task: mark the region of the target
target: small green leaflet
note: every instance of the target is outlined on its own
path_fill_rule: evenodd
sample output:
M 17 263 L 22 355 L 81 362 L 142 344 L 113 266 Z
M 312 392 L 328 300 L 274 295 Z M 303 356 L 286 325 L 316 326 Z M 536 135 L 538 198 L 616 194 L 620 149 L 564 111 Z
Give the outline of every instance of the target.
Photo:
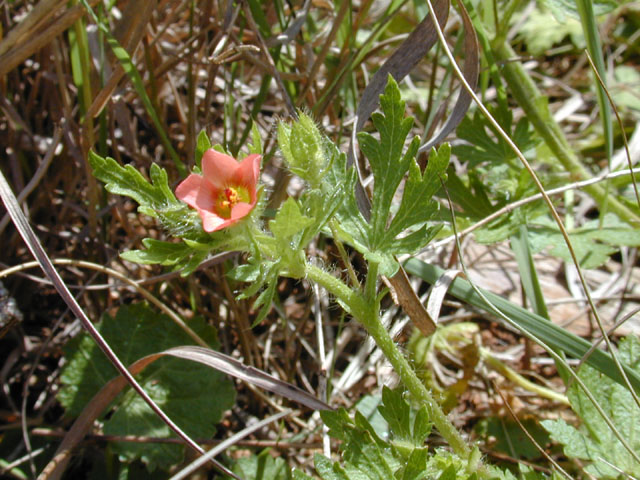
M 290 196 L 280 208 L 277 213 L 275 219 L 269 222 L 270 229 L 276 239 L 277 248 L 288 247 L 294 236 L 302 231 L 313 223 L 314 219 L 301 214 L 297 201 Z
M 568 396 L 572 407 L 583 423 L 578 430 L 563 420 L 546 420 L 542 422 L 543 427 L 551 434 L 552 439 L 563 445 L 565 454 L 570 457 L 592 462 L 585 470 L 596 478 L 609 479 L 621 478 L 621 473 L 610 467 L 608 462 L 632 477 L 640 478 L 640 464 L 636 461 L 612 432 L 588 398 L 575 382 L 569 389 Z M 626 388 L 587 365 L 580 367 L 579 376 L 628 443 L 634 452 L 640 452 L 640 409 Z M 619 359 L 640 373 L 640 340 L 634 336 L 628 336 L 619 345 Z
M 428 419 L 428 415 L 425 405 L 413 414 L 409 406 L 402 397 L 402 393 L 398 390 L 394 390 L 384 387 L 382 393 L 383 405 L 378 408 L 380 412 L 389 425 L 393 433 L 393 438 L 392 445 L 401 449 L 401 453 L 406 453 L 423 446 L 426 439 L 431 432 L 432 425 Z

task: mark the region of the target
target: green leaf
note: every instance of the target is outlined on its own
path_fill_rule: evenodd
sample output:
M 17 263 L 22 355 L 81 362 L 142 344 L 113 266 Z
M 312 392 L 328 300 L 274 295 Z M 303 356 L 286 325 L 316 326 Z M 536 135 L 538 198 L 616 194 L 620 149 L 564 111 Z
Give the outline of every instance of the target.
M 575 0 L 569 0 L 573 5 L 573 11 L 555 8 L 556 3 L 561 3 L 565 0 L 545 0 L 553 14 L 552 16 L 547 9 L 535 8 L 531 11 L 527 19 L 520 27 L 518 33 L 525 43 L 529 52 L 535 56 L 543 55 L 553 47 L 559 44 L 567 37 L 575 47 L 581 49 L 585 47 L 585 40 L 582 27 L 580 23 Z M 518 21 L 519 17 L 515 16 L 514 21 Z
M 152 173 L 153 184 L 147 181 L 138 170 L 129 165 L 122 167 L 113 159 L 109 157 L 104 158 L 90 150 L 89 155 L 89 162 L 94 171 L 95 177 L 104 182 L 108 191 L 112 193 L 127 196 L 133 199 L 142 207 L 148 207 L 154 210 L 171 206 L 178 208 L 187 208 L 182 202 L 178 201 L 168 185 L 168 178 L 166 172 L 155 164 Z
M 195 165 L 201 169 L 201 161 L 204 154 L 208 149 L 212 148 L 212 145 L 209 139 L 205 130 L 203 128 L 197 136 L 197 140 L 195 154 Z
M 566 17 L 570 17 L 576 19 L 580 18 L 575 0 L 543 0 L 543 4 L 549 7 L 556 19 L 563 23 Z M 593 0 L 593 7 L 595 15 L 603 15 L 612 11 L 620 5 L 620 2 L 615 0 Z
M 574 382 L 569 389 L 568 396 L 572 407 L 581 420 L 582 425 L 577 429 L 560 420 L 553 421 L 549 420 L 541 422 L 554 440 L 563 445 L 565 455 L 593 462 L 585 470 L 596 478 L 619 478 L 620 473 L 605 463 L 610 463 L 629 475 L 638 478 L 640 474 L 640 463 L 636 461 L 612 432 L 583 391 Z M 626 388 L 587 365 L 580 367 L 579 375 L 582 380 L 634 452 L 640 452 L 640 409 Z M 630 366 L 640 374 L 640 340 L 634 336 L 629 336 L 619 344 L 619 359 Z
M 251 135 L 252 143 L 248 145 L 248 154 L 258 154 L 263 155 L 263 148 L 261 136 L 260 132 L 255 121 L 252 121 L 251 128 Z
M 277 213 L 275 219 L 269 222 L 269 226 L 277 241 L 280 247 L 288 245 L 292 238 L 313 223 L 313 219 L 301 214 L 297 201 L 290 196 L 280 208 Z
M 297 469 L 294 469 L 293 474 L 293 480 L 313 480 L 313 477 L 312 477 Z
M 404 155 L 402 153 L 406 139 L 413 124 L 413 118 L 405 118 L 405 102 L 401 99 L 399 87 L 390 75 L 384 94 L 380 96 L 380 105 L 383 113 L 376 112 L 372 116 L 373 123 L 380 136 L 379 140 L 367 132 L 359 132 L 358 137 L 360 146 L 370 163 L 374 178 L 374 192 L 371 210 L 371 220 L 372 230 L 370 243 L 375 249 L 381 241 L 385 231 L 393 198 L 398 187 L 418 151 L 419 139 L 414 138 Z
M 347 192 L 337 213 L 340 237 L 363 254 L 368 261 L 378 263 L 380 275 L 391 276 L 399 269 L 394 255 L 413 252 L 427 244 L 438 231 L 439 226 L 427 225 L 439 209 L 438 203 L 431 197 L 441 188 L 441 181 L 446 179 L 446 170 L 451 149 L 446 145 L 431 153 L 427 169 L 422 174 L 415 160 L 419 145 L 419 139 L 414 137 L 405 151 L 404 145 L 414 120 L 404 116 L 405 104 L 401 99 L 399 87 L 390 75 L 384 94 L 380 96 L 381 113 L 374 113 L 372 117 L 373 123 L 379 133 L 379 139 L 364 131 L 358 134 L 361 149 L 368 158 L 374 177 L 374 187 L 370 222 L 366 221 L 360 212 L 353 191 Z M 355 181 L 355 169 L 347 170 L 341 163 L 341 159 L 335 159 L 333 167 L 326 173 L 331 182 Z M 408 171 L 408 177 L 405 183 L 401 202 L 391 220 L 392 205 L 397 190 Z
M 284 459 L 280 457 L 275 458 L 270 455 L 268 450 L 265 450 L 258 455 L 252 455 L 238 459 L 233 468 L 233 472 L 237 474 L 241 479 L 248 480 L 291 480 L 292 475 L 290 469 Z
M 331 167 L 327 172 L 323 180 L 322 189 L 323 192 L 329 192 L 334 190 L 336 185 L 344 185 L 340 205 L 336 212 L 337 226 L 340 235 L 340 239 L 348 243 L 362 253 L 365 254 L 370 251 L 367 247 L 370 227 L 362 215 L 358 207 L 355 195 L 355 187 L 357 179 L 357 174 L 354 167 L 346 169 L 346 155 L 339 155 L 333 159 Z
M 396 475 L 396 478 L 400 480 L 419 480 L 423 479 L 429 452 L 427 448 L 415 448 L 411 453 L 406 463 Z M 444 473 L 438 479 L 444 479 Z
M 630 88 L 630 85 L 636 85 L 640 84 L 640 73 L 633 66 L 627 65 L 621 65 L 614 68 L 614 81 L 610 88 L 610 92 L 614 103 L 619 110 L 622 107 L 633 109 L 640 113 L 640 99 L 634 90 Z
M 318 473 L 323 480 L 350 480 L 351 478 L 346 472 L 344 468 L 342 468 L 338 462 L 333 463 L 330 459 L 320 454 L 316 454 L 314 457 L 314 461 L 315 467 Z
M 388 423 L 390 428 L 393 432 L 394 440 L 393 444 L 397 446 L 401 444 L 411 450 L 422 447 L 431 430 L 432 425 L 427 420 L 427 412 L 424 406 L 418 411 L 416 415 L 412 415 L 410 407 L 403 398 L 401 390 L 391 390 L 384 386 L 382 394 L 382 398 L 384 403 L 379 409 L 382 415 Z
M 606 262 L 610 255 L 618 251 L 620 246 L 640 246 L 640 230 L 632 228 L 621 222 L 613 215 L 607 215 L 600 227 L 598 219 L 586 223 L 581 227 L 570 232 L 570 239 L 581 268 L 589 269 L 598 267 Z M 573 261 L 562 235 L 554 222 L 546 217 L 541 217 L 529 225 L 529 237 L 533 253 L 537 253 L 551 246 L 550 253 L 570 263 Z
M 192 437 L 209 437 L 215 433 L 215 425 L 221 418 L 223 412 L 232 406 L 234 398 L 233 384 L 221 374 L 207 367 L 181 359 L 161 358 L 145 369 L 138 379 L 155 402 Z M 115 318 L 105 314 L 96 327 L 126 366 L 143 356 L 181 345 L 193 344 L 193 340 L 167 316 L 158 314 L 142 303 L 119 308 Z M 62 388 L 57 396 L 69 415 L 76 417 L 103 385 L 116 375 L 116 371 L 88 335 L 80 335 L 68 343 L 65 356 L 69 360 L 61 375 Z M 133 390 L 129 390 L 117 397 L 104 422 L 104 433 L 114 435 L 133 435 L 157 437 L 171 437 L 171 431 Z M 181 461 L 184 447 L 180 445 L 121 442 L 112 444 L 114 451 L 127 461 L 142 460 L 151 471 L 157 468 L 165 469 Z M 216 332 L 201 319 L 196 317 L 189 326 L 213 347 L 218 346 Z
M 260 308 L 260 310 L 252 325 L 252 327 L 256 326 L 264 320 L 271 309 L 271 305 L 276 293 L 277 280 L 276 276 L 278 272 L 274 272 L 274 276 L 268 280 L 267 288 L 262 291 L 253 304 L 253 308 Z
M 174 265 L 182 261 L 185 257 L 190 256 L 193 252 L 192 248 L 184 243 L 175 243 L 157 240 L 150 238 L 146 238 L 141 241 L 147 250 L 134 250 L 121 253 L 120 256 L 125 260 L 142 264 L 160 264 L 164 266 Z

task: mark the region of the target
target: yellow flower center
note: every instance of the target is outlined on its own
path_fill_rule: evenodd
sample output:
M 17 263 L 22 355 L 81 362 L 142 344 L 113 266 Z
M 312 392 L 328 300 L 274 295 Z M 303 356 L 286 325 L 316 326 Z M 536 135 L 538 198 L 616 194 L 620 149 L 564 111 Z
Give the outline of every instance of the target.
M 236 187 L 227 187 L 219 192 L 217 206 L 217 214 L 222 218 L 227 219 L 231 217 L 231 210 L 237 203 L 241 202 L 250 203 L 250 195 L 248 190 L 240 185 Z

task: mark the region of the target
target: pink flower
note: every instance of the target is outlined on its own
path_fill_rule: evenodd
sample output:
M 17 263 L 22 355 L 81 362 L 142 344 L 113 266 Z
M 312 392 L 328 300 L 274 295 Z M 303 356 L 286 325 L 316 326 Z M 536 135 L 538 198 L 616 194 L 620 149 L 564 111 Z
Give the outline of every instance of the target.
M 204 154 L 202 160 L 202 169 L 203 175 L 190 174 L 184 181 L 179 184 L 175 191 L 176 197 L 197 210 L 202 220 L 203 229 L 207 232 L 213 232 L 231 226 L 247 215 L 255 207 L 257 200 L 256 186 L 258 181 L 260 170 L 261 155 L 255 154 L 250 155 L 240 162 L 225 154 L 209 149 Z

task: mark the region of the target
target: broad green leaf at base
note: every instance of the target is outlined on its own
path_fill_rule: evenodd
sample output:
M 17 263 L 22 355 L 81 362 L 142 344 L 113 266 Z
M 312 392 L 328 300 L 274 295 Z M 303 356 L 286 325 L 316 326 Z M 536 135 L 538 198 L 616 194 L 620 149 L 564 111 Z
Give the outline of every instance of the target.
M 202 438 L 213 435 L 224 411 L 232 406 L 234 398 L 233 384 L 221 374 L 209 368 L 182 359 L 162 358 L 150 365 L 137 379 L 155 402 L 189 435 Z M 97 328 L 121 360 L 127 365 L 144 356 L 177 346 L 193 344 L 193 340 L 165 315 L 159 315 L 144 304 L 133 304 L 119 309 L 115 317 L 105 314 Z M 103 385 L 116 375 L 116 371 L 89 336 L 83 334 L 68 344 L 67 353 L 68 362 L 61 377 L 62 387 L 57 397 L 70 416 L 77 416 Z M 128 390 L 117 398 L 112 407 L 111 414 L 104 422 L 104 433 L 118 436 L 133 435 L 167 438 L 172 435 L 169 429 L 134 391 Z M 114 451 L 125 461 L 142 460 L 152 472 L 156 468 L 166 469 L 182 460 L 184 446 L 175 444 L 122 442 L 113 444 Z M 200 319 L 193 319 L 189 326 L 213 347 L 218 346 L 216 331 Z

